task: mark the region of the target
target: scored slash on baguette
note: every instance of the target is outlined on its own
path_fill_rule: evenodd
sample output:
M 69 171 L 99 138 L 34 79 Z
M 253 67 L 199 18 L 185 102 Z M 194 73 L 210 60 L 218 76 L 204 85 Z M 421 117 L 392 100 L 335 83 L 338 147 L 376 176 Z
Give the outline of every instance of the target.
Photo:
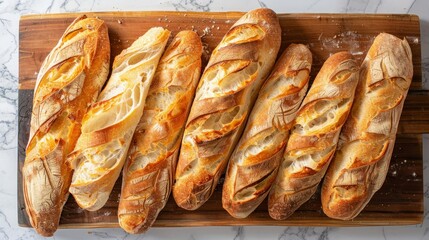
M 296 114 L 306 93 L 310 76 L 312 56 L 308 48 L 300 44 L 291 44 L 283 53 L 277 62 L 271 74 L 262 87 L 251 113 L 242 137 L 230 159 L 223 187 L 222 202 L 223 206 L 233 217 L 240 218 L 247 217 L 266 197 L 276 177 L 281 158 L 283 154 L 291 127 Z
M 277 178 L 269 194 L 269 213 L 272 218 L 280 220 L 288 217 L 314 194 L 320 181 L 324 175 L 335 150 L 342 125 L 346 120 L 352 105 L 355 89 L 358 82 L 358 67 L 351 54 L 347 52 L 339 52 L 328 58 L 319 72 L 302 104 L 295 120 L 279 171 Z
M 273 65 L 280 47 L 281 31 L 276 14 L 271 9 L 257 9 L 247 13 L 236 22 L 224 37 L 221 42 L 212 53 L 210 60 L 201 78 L 184 133 L 175 178 L 176 182 L 173 188 L 173 195 L 176 202 L 180 207 L 190 210 L 196 209 L 206 202 L 212 194 L 221 175 L 224 171 L 229 157 L 244 127 L 244 123 L 257 95 L 259 89 Z
M 106 202 L 123 166 L 132 137 L 136 127 L 141 118 L 147 94 L 157 66 L 170 34 L 168 30 L 159 27 L 151 29 L 138 39 L 114 59 L 112 74 L 106 86 L 100 94 L 96 103 L 92 105 L 83 119 L 82 128 L 82 133 L 73 152 L 68 157 L 69 164 L 75 169 L 69 191 L 74 197 L 79 206 L 87 210 L 94 211 L 100 209 Z
M 110 49 L 107 26 L 102 20 L 87 17 L 83 15 L 74 20 L 66 30 L 58 43 L 45 59 L 38 74 L 34 93 L 29 142 L 26 151 L 26 157 L 22 171 L 23 177 L 23 188 L 25 205 L 31 225 L 41 235 L 51 237 L 58 227 L 62 209 L 68 197 L 68 191 L 73 171 L 66 165 L 65 156 L 73 150 L 81 130 L 81 122 L 89 104 L 95 101 L 107 77 L 109 71 Z
M 405 98 L 412 79 L 413 67 L 410 47 L 407 42 L 387 33 L 381 33 L 376 37 L 361 66 L 360 81 L 356 91 L 355 101 L 349 117 L 341 132 L 339 145 L 336 154 L 326 175 L 322 188 L 322 205 L 324 213 L 331 218 L 346 220 L 356 217 L 364 208 L 375 192 L 379 190 L 384 182 L 388 169 L 395 141 L 397 129 Z
M 182 31 L 177 34 L 165 51 L 160 61 L 147 97 L 142 118 L 135 131 L 123 172 L 122 189 L 118 212 L 119 223 L 122 228 L 129 233 L 141 233 L 147 231 L 167 202 L 173 182 L 173 176 L 183 131 L 201 71 L 201 65 L 202 45 L 200 37 L 193 31 Z

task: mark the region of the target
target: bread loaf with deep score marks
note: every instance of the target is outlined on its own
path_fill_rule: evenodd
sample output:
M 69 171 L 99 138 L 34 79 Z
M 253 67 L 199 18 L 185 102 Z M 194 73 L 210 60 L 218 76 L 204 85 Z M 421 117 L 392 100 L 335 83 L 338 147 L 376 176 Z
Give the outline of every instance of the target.
M 404 102 L 412 80 L 413 73 L 412 54 L 408 42 L 386 33 L 381 33 L 375 39 L 362 64 L 360 72 L 360 81 L 356 91 L 356 96 L 350 116 L 345 124 L 341 133 L 338 149 L 324 180 L 321 197 L 323 209 L 326 215 L 332 218 L 347 220 L 354 218 L 359 214 L 370 200 L 374 193 L 380 189 L 386 177 L 395 141 L 398 126 Z
M 119 224 L 126 231 L 133 234 L 145 232 L 153 223 L 169 198 L 174 178 L 174 173 L 183 132 L 193 98 L 200 76 L 202 63 L 201 58 L 203 48 L 200 37 L 194 31 L 181 31 L 175 37 L 165 51 L 160 61 L 147 97 L 142 118 L 136 129 L 123 171 L 122 187 L 118 213 Z
M 264 8 L 250 11 L 240 18 L 227 33 L 213 52 L 199 83 L 184 133 L 175 178 L 176 182 L 173 188 L 173 195 L 176 202 L 180 207 L 191 210 L 196 209 L 206 202 L 212 194 L 222 173 L 225 169 L 229 158 L 244 128 L 247 117 L 256 98 L 259 90 L 263 82 L 269 74 L 279 50 L 281 41 L 281 29 L 277 16 L 272 10 Z
M 74 20 L 65 31 L 58 43 L 45 59 L 38 74 L 34 94 L 30 128 L 30 136 L 26 151 L 26 157 L 22 171 L 23 179 L 23 192 L 26 209 L 31 224 L 40 235 L 51 237 L 58 227 L 61 213 L 68 196 L 68 189 L 70 185 L 73 170 L 66 164 L 66 157 L 74 148 L 81 131 L 81 123 L 89 105 L 95 101 L 108 76 L 110 57 L 110 47 L 107 27 L 103 20 L 92 18 L 88 18 L 83 15 Z

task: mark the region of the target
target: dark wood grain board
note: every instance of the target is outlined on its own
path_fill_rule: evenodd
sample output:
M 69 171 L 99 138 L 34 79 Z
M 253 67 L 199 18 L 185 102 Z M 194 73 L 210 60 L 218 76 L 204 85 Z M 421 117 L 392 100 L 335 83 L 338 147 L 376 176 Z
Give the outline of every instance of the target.
M 263 202 L 259 208 L 246 219 L 234 219 L 223 210 L 221 204 L 221 184 L 208 202 L 196 211 L 187 211 L 179 208 L 171 198 L 155 223 L 156 226 L 282 225 L 331 226 L 397 225 L 421 223 L 423 216 L 423 184 L 422 133 L 429 133 L 429 92 L 422 88 L 420 36 L 419 18 L 414 15 L 312 14 L 279 14 L 282 31 L 282 51 L 289 43 L 303 43 L 308 45 L 313 54 L 312 76 L 315 76 L 323 63 L 329 55 L 342 50 L 349 50 L 359 62 L 363 59 L 375 36 L 381 32 L 387 32 L 408 40 L 412 49 L 414 66 L 414 75 L 411 89 L 405 103 L 389 173 L 381 190 L 376 193 L 371 201 L 361 214 L 354 221 L 340 221 L 327 218 L 321 210 L 319 191 L 290 218 L 284 221 L 271 220 L 267 212 L 267 203 Z M 20 21 L 19 79 L 18 198 L 18 218 L 20 226 L 29 226 L 23 199 L 20 171 L 25 157 L 25 149 L 28 139 L 32 102 L 33 90 L 37 74 L 43 60 L 57 42 L 65 29 L 78 14 L 54 14 L 52 15 L 35 15 L 23 16 Z M 104 13 L 88 13 L 87 15 L 105 20 L 109 28 L 112 56 L 116 55 L 151 27 L 160 26 L 167 28 L 175 35 L 179 30 L 192 29 L 201 35 L 206 50 L 204 58 L 208 59 L 210 52 L 217 44 L 229 28 L 242 14 L 237 12 L 215 13 L 171 12 L 108 12 Z M 65 205 L 60 224 L 60 228 L 79 228 L 118 227 L 116 214 L 120 189 L 120 179 L 116 184 L 107 205 L 98 211 L 90 212 L 80 209 L 71 196 Z

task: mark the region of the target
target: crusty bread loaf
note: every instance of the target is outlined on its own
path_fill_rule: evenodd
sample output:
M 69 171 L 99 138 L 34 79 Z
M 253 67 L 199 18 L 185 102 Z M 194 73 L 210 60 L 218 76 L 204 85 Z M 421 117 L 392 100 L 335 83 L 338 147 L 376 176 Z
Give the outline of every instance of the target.
M 96 103 L 92 105 L 83 118 L 82 127 L 82 133 L 73 152 L 69 155 L 68 160 L 75 171 L 73 175 L 72 182 L 69 190 L 73 195 L 80 207 L 92 211 L 97 210 L 105 204 L 123 166 L 131 140 L 137 125 L 141 118 L 146 97 L 156 69 L 170 34 L 168 30 L 159 27 L 151 29 L 115 58 L 111 76 L 106 86 L 100 94 Z
M 277 175 L 277 171 L 288 139 L 290 129 L 296 114 L 307 91 L 312 61 L 312 55 L 306 46 L 299 44 L 291 44 L 283 53 L 277 62 L 270 76 L 265 82 L 261 89 L 258 97 L 249 117 L 245 130 L 230 159 L 223 187 L 222 203 L 224 208 L 234 217 L 239 218 L 247 217 L 266 197 Z
M 142 117 L 134 135 L 123 171 L 122 189 L 118 212 L 119 224 L 126 231 L 130 233 L 141 233 L 146 231 L 154 222 L 158 214 L 166 204 L 171 191 L 174 173 L 183 131 L 201 71 L 201 65 L 202 45 L 200 37 L 193 31 L 183 31 L 178 33 L 167 48 L 160 61 L 148 94 Z
M 23 191 L 26 208 L 31 224 L 40 235 L 47 236 L 52 236 L 58 226 L 61 213 L 68 196 L 68 189 L 71 181 L 72 171 L 66 164 L 65 156 L 72 151 L 80 134 L 81 122 L 89 104 L 95 101 L 108 75 L 110 56 L 110 48 L 107 27 L 103 21 L 95 18 L 88 18 L 84 15 L 74 20 L 72 24 L 68 27 L 58 43 L 45 59 L 38 74 L 34 93 L 29 142 L 26 151 L 26 159 L 22 170 L 23 180 Z
M 411 50 L 407 42 L 389 34 L 383 33 L 376 37 L 361 67 L 360 81 L 356 91 L 356 96 L 351 113 L 341 133 L 339 144 L 335 157 L 326 175 L 322 188 L 322 202 L 323 210 L 328 217 L 346 220 L 351 219 L 358 215 L 374 194 L 383 185 L 388 169 L 393 149 L 398 125 L 405 98 L 412 80 L 413 68 Z
M 326 170 L 335 151 L 341 128 L 346 120 L 352 106 L 355 89 L 358 82 L 358 67 L 351 54 L 344 52 L 339 52 L 328 58 L 319 72 L 301 106 L 292 129 L 276 181 L 270 192 L 269 199 L 269 213 L 272 218 L 280 220 L 289 217 L 293 212 L 313 195 Z
M 184 134 L 175 177 L 176 182 L 173 188 L 173 195 L 176 202 L 180 207 L 191 210 L 196 209 L 206 202 L 213 192 L 218 181 L 226 166 L 231 153 L 243 129 L 249 112 L 257 95 L 259 89 L 274 64 L 280 46 L 281 34 L 280 26 L 276 15 L 272 10 L 264 8 L 253 10 L 247 13 L 234 24 L 213 52 L 200 81 L 187 123 Z

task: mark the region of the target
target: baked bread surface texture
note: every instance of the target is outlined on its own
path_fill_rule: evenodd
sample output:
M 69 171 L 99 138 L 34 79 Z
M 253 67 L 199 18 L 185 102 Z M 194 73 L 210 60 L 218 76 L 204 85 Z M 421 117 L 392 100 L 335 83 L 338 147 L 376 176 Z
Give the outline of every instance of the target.
M 31 117 L 29 141 L 26 150 L 26 156 L 22 171 L 24 199 L 30 223 L 39 234 L 45 236 L 52 236 L 58 226 L 62 209 L 68 197 L 68 189 L 71 181 L 72 171 L 66 163 L 66 157 L 74 148 L 81 131 L 81 122 L 89 104 L 95 101 L 108 75 L 110 56 L 110 47 L 107 27 L 102 20 L 87 17 L 83 15 L 74 20 L 65 31 L 58 43 L 45 59 L 38 74 L 34 91 L 33 108 Z
M 322 66 L 300 108 L 290 135 L 277 178 L 269 194 L 269 213 L 272 218 L 280 220 L 288 217 L 314 194 L 320 181 L 323 177 L 335 151 L 341 129 L 349 114 L 353 101 L 354 94 L 358 81 L 358 67 L 351 54 L 347 52 L 339 52 L 328 58 Z
M 272 10 L 264 8 L 249 11 L 235 23 L 212 53 L 210 60 L 200 80 L 187 123 L 184 134 L 175 176 L 176 183 L 173 187 L 173 195 L 176 202 L 180 207 L 190 210 L 196 209 L 206 202 L 212 194 L 222 173 L 225 169 L 229 158 L 245 125 L 245 122 L 259 90 L 274 64 L 281 42 L 281 29 L 276 15 Z
M 135 132 L 123 171 L 122 189 L 118 212 L 119 224 L 126 231 L 133 234 L 145 232 L 153 223 L 169 198 L 173 182 L 173 177 L 183 132 L 189 111 L 200 76 L 201 68 L 202 43 L 200 37 L 194 31 L 180 31 L 169 45 L 161 58 L 147 97 L 142 118 Z
M 248 120 L 245 130 L 230 159 L 223 187 L 222 203 L 224 208 L 234 217 L 239 218 L 247 217 L 266 197 L 277 175 L 277 171 L 289 136 L 289 131 L 293 124 L 296 114 L 307 91 L 312 61 L 312 54 L 306 46 L 301 44 L 291 44 L 283 53 L 277 62 L 271 74 L 262 87 Z
M 90 108 L 84 117 L 82 125 L 82 133 L 73 152 L 68 157 L 69 163 L 74 170 L 70 191 L 81 208 L 91 211 L 97 210 L 104 206 L 117 179 L 123 166 L 134 131 L 141 118 L 147 94 L 160 58 L 163 52 L 170 34 L 168 30 L 159 27 L 151 29 L 138 39 L 128 48 L 122 51 L 114 60 L 111 77 L 95 103 Z
M 383 184 L 387 173 L 394 146 L 398 125 L 404 102 L 412 80 L 413 71 L 412 56 L 410 47 L 406 40 L 402 40 L 392 35 L 385 33 L 381 33 L 375 39 L 362 64 L 360 74 L 360 81 L 356 91 L 356 98 L 351 113 L 341 133 L 338 149 L 325 178 L 322 188 L 322 204 L 324 213 L 332 218 L 348 220 L 357 216 L 367 204 L 375 192 L 379 190 Z

